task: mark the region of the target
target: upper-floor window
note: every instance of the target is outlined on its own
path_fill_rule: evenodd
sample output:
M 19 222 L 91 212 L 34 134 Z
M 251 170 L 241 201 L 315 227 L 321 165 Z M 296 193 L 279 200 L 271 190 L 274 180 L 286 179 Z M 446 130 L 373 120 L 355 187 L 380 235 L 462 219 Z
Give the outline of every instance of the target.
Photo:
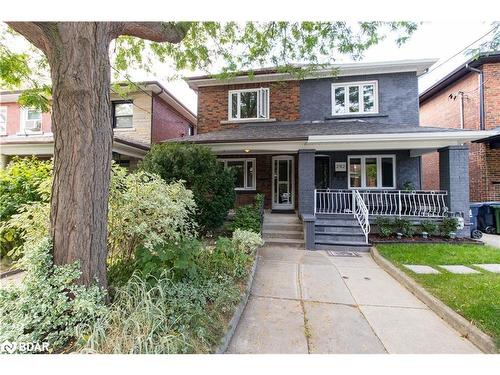
M 348 186 L 351 190 L 352 188 L 373 189 L 391 189 L 395 188 L 396 182 L 396 159 L 395 155 L 363 155 L 357 156 L 352 155 L 348 157 Z
M 113 128 L 122 129 L 133 128 L 133 101 L 113 101 Z
M 258 88 L 256 89 L 233 90 L 229 91 L 228 104 L 228 108 L 229 120 L 248 119 L 269 119 L 269 88 Z
M 378 113 L 378 89 L 377 81 L 370 81 L 367 82 L 336 83 L 332 84 L 332 115 L 355 114 L 365 114 Z
M 20 131 L 27 134 L 34 133 L 42 133 L 42 113 L 39 109 L 26 108 L 22 108 L 21 113 L 21 122 Z
M 255 167 L 256 159 L 252 158 L 247 158 L 243 159 L 218 159 L 223 164 L 225 168 L 230 168 L 234 171 L 235 179 L 235 190 L 255 190 L 256 182 L 256 172 Z
M 5 106 L 1 106 L 0 109 L 0 134 L 4 135 L 5 134 L 7 133 L 7 107 Z

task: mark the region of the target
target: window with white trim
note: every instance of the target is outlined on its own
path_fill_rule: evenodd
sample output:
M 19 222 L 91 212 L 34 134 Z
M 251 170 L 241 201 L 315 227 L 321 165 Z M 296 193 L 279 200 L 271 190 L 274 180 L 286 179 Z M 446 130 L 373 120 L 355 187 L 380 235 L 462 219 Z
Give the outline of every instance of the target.
M 373 114 L 378 113 L 378 85 L 377 81 L 368 81 L 366 82 L 336 83 L 332 84 L 332 115 L 357 114 Z
M 28 134 L 37 134 L 42 132 L 42 113 L 39 109 L 26 108 L 22 108 L 21 117 L 21 121 L 20 132 Z
M 230 168 L 234 171 L 235 179 L 235 190 L 255 190 L 256 182 L 256 159 L 252 158 L 247 158 L 245 159 L 219 159 L 217 160 L 223 164 L 225 168 Z
M 228 96 L 228 120 L 251 119 L 269 119 L 269 88 L 259 88 L 256 89 L 230 90 Z
M 5 106 L 1 106 L 0 109 L 0 134 L 4 135 L 7 134 L 7 107 Z
M 396 185 L 396 159 L 395 155 L 350 155 L 348 158 L 348 185 L 349 189 L 354 189 L 358 188 L 363 189 L 394 189 Z

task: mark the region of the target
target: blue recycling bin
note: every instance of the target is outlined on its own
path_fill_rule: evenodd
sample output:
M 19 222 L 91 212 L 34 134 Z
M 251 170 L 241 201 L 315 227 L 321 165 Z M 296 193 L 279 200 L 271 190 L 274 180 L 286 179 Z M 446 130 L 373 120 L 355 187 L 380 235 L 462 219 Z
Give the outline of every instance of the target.
M 481 206 L 482 208 L 482 203 L 471 203 L 470 206 L 470 223 L 471 237 L 475 239 L 479 239 L 482 237 L 482 233 L 480 229 L 479 228 L 478 219 L 479 221 L 479 213 Z

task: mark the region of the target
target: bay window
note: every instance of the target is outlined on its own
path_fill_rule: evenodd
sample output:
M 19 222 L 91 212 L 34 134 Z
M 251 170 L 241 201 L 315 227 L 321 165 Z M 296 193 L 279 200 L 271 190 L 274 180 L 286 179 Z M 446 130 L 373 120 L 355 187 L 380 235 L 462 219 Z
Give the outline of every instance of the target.
M 332 84 L 332 115 L 357 114 L 363 114 L 378 113 L 378 98 L 377 81 L 371 81 L 368 82 L 336 83 Z
M 255 190 L 256 182 L 256 171 L 255 167 L 256 161 L 252 157 L 247 159 L 219 159 L 217 160 L 223 164 L 225 168 L 229 168 L 233 170 L 235 178 L 235 190 Z
M 394 189 L 396 185 L 396 159 L 394 155 L 363 155 L 359 156 L 348 156 L 348 188 L 353 189 L 359 188 L 362 189 Z
M 228 113 L 229 120 L 248 119 L 269 119 L 269 88 L 259 88 L 255 89 L 233 90 L 229 91 L 228 104 Z

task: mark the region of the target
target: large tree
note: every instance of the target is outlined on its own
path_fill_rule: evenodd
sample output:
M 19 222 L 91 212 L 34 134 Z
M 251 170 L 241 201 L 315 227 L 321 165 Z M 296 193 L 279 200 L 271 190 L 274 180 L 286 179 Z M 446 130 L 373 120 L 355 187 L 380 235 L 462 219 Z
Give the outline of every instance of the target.
M 365 50 L 378 42 L 389 32 L 396 32 L 398 44 L 405 40 L 416 28 L 416 24 L 407 22 L 364 22 L 353 25 L 342 22 L 301 22 L 229 23 L 201 22 L 8 22 L 9 26 L 24 37 L 43 53 L 50 67 L 52 115 L 52 129 L 54 136 L 54 162 L 51 210 L 51 231 L 54 260 L 57 265 L 80 260 L 82 273 L 80 283 L 89 284 L 96 280 L 106 288 L 106 262 L 107 210 L 113 135 L 111 124 L 110 103 L 111 53 L 115 70 L 125 70 L 131 66 L 148 67 L 150 62 L 146 56 L 156 56 L 161 62 L 170 61 L 176 69 L 209 69 L 216 64 L 226 76 L 240 69 L 271 64 L 296 75 L 308 69 L 290 63 L 306 62 L 312 65 L 332 63 L 340 53 L 360 57 Z M 5 45 L 0 45 L 0 80 L 16 84 L 29 77 L 29 56 L 14 53 Z M 33 95 L 24 98 L 25 103 L 45 105 L 49 101 L 43 94 L 47 87 L 35 85 L 32 89 L 41 93 L 41 100 L 37 101 Z M 110 53 L 110 43 L 115 40 L 114 50 Z

